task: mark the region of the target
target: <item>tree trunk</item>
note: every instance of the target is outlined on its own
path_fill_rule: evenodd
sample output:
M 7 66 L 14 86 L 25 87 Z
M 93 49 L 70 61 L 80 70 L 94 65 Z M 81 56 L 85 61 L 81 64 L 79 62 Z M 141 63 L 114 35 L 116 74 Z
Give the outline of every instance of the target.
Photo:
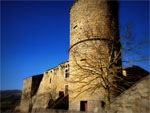
M 105 89 L 105 110 L 109 109 L 110 103 L 110 94 L 108 93 L 110 93 L 109 89 Z

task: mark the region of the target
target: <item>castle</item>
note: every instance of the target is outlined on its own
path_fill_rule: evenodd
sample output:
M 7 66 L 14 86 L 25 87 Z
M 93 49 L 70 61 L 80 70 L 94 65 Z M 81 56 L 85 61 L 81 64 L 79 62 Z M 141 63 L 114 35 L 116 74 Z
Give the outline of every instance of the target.
M 76 111 L 82 111 L 99 112 L 103 109 L 105 102 L 105 92 L 103 88 L 94 84 L 102 85 L 107 81 L 113 84 L 113 77 L 108 78 L 112 80 L 109 80 L 104 81 L 97 75 L 101 75 L 104 79 L 107 75 L 108 77 L 108 72 L 112 71 L 113 74 L 120 74 L 122 71 L 121 57 L 119 37 L 118 18 L 118 5 L 117 1 L 97 0 L 76 0 L 72 6 L 70 10 L 70 41 L 69 56 L 69 60 L 65 62 L 60 64 L 56 67 L 45 71 L 43 74 L 39 75 L 32 76 L 28 78 L 24 79 L 20 109 L 23 112 L 36 112 L 37 109 L 47 109 L 51 108 L 56 109 L 62 109 Z M 111 90 L 110 97 L 112 99 L 118 95 L 112 88 L 108 89 Z M 109 85 L 104 84 L 104 87 Z

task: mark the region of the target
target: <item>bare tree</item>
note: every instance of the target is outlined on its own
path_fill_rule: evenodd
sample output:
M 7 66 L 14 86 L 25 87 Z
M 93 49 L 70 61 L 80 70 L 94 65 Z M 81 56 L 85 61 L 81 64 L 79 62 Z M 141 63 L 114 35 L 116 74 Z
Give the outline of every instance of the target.
M 71 85 L 76 84 L 74 88 L 69 91 L 71 91 L 76 92 L 74 96 L 75 98 L 82 94 L 87 93 L 85 92 L 90 92 L 90 94 L 95 94 L 100 92 L 103 93 L 104 97 L 104 101 L 106 105 L 106 108 L 109 107 L 111 101 L 110 99 L 116 96 L 125 90 L 125 86 L 124 88 L 123 85 L 119 85 L 120 82 L 117 81 L 123 81 L 122 70 L 122 58 L 127 54 L 131 52 L 135 52 L 133 50 L 134 48 L 139 46 L 139 44 L 134 44 L 134 45 L 130 42 L 133 37 L 132 38 L 131 26 L 127 25 L 126 29 L 123 35 L 119 39 L 113 40 L 106 39 L 96 36 L 92 37 L 88 35 L 88 34 L 85 30 L 85 35 L 87 38 L 86 40 L 78 42 L 78 44 L 74 45 L 76 46 L 71 48 L 70 53 L 71 54 L 70 63 L 73 68 L 70 71 L 70 79 L 69 81 Z M 132 60 L 133 62 L 147 60 L 147 58 L 141 56 L 140 59 Z M 126 85 L 130 85 L 132 84 L 127 81 L 125 81 Z M 88 27 L 91 32 L 92 35 L 92 30 Z M 126 62 L 130 63 L 131 61 L 126 61 Z M 120 43 L 120 42 L 122 42 L 122 47 Z
M 149 40 L 147 36 L 144 36 L 144 33 L 143 36 L 144 37 L 140 37 L 140 41 L 137 37 L 134 36 L 133 29 L 133 25 L 130 23 L 128 23 L 125 28 L 123 34 L 122 32 L 120 40 L 122 43 L 122 57 L 123 61 L 122 62 L 124 63 L 124 67 L 128 67 L 136 63 L 137 62 L 141 62 L 149 60 L 149 56 L 145 55 L 142 53 L 144 50 L 144 48 L 148 48 L 149 46 Z M 130 57 L 130 58 L 127 56 L 133 56 L 136 58 L 131 57 L 133 58 Z

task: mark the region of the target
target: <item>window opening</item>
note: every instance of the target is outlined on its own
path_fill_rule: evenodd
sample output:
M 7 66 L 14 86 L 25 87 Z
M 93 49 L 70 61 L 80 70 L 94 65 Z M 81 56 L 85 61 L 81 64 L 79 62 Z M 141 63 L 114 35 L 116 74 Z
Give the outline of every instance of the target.
M 69 77 L 69 73 L 68 69 L 66 70 L 65 71 L 65 78 L 68 78 Z
M 65 95 L 69 94 L 68 93 L 68 87 L 70 86 L 66 85 L 65 86 Z
M 50 84 L 51 82 L 51 77 L 50 79 Z
M 87 101 L 80 101 L 80 111 L 87 111 Z
M 78 26 L 76 25 L 72 28 L 74 29 Z
M 101 106 L 104 110 L 105 104 L 105 102 L 103 101 L 101 101 Z
M 80 61 L 86 61 L 86 59 L 80 59 Z

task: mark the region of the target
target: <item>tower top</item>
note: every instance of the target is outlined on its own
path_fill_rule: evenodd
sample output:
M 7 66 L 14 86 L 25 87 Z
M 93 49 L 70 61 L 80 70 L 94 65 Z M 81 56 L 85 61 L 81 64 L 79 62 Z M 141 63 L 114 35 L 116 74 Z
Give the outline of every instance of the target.
M 89 39 L 94 38 L 100 38 L 113 40 L 119 38 L 118 21 L 118 3 L 117 1 L 101 0 L 76 0 L 70 9 L 70 46 L 74 45 L 75 44 L 80 41 Z

